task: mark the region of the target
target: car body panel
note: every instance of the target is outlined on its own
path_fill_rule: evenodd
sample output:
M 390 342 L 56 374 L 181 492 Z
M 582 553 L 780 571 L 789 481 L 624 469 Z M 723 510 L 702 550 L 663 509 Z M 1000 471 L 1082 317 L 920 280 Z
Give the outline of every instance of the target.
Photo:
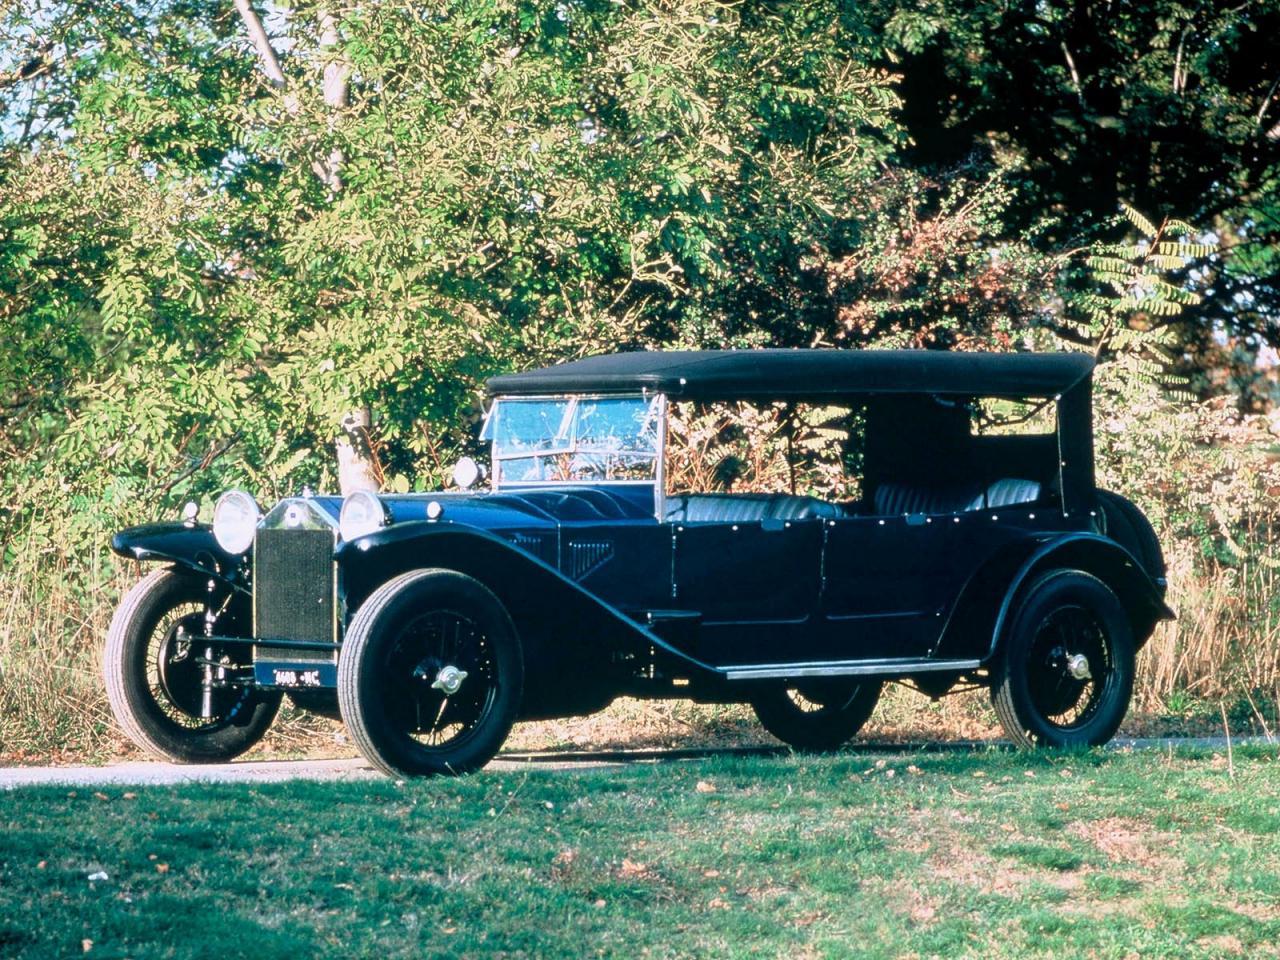
M 236 571 L 238 559 L 224 551 L 218 544 L 209 525 L 179 521 L 175 522 L 145 524 L 123 529 L 112 536 L 111 549 L 120 556 L 139 561 L 166 561 L 178 564 L 195 572 L 219 579 L 241 590 L 246 589 Z

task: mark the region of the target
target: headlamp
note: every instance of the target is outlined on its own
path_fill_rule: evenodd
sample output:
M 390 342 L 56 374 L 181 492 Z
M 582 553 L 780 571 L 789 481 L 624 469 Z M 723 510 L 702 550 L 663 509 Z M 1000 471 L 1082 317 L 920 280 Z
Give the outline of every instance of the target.
M 243 554 L 252 546 L 261 516 L 261 512 L 254 498 L 242 490 L 229 490 L 219 497 L 214 507 L 212 528 L 215 539 L 221 548 L 230 554 Z
M 344 499 L 339 518 L 339 528 L 342 539 L 347 542 L 376 531 L 390 522 L 390 516 L 383 502 L 375 494 L 365 491 L 358 491 Z

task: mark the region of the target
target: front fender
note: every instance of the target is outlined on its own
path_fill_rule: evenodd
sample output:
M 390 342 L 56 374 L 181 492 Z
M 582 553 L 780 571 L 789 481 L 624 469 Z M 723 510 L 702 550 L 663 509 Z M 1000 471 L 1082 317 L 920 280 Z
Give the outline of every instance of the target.
M 239 557 L 229 554 L 218 545 L 209 525 L 170 522 L 149 524 L 128 528 L 115 534 L 111 541 L 111 549 L 120 556 L 141 561 L 169 561 L 198 573 L 218 579 L 243 592 L 248 590 L 238 574 Z
M 587 591 L 542 560 L 486 530 L 445 521 L 403 522 L 339 546 L 336 554 L 348 610 L 353 612 L 372 591 L 392 577 L 412 569 L 445 568 L 476 578 L 496 594 L 510 613 L 523 642 L 528 669 L 543 676 L 542 684 L 526 684 L 526 695 L 536 695 L 540 685 L 549 692 L 548 710 L 554 708 L 557 698 L 570 699 L 576 688 L 607 685 L 609 678 L 656 657 L 680 675 L 722 678 L 718 670 L 686 654 L 605 601 Z M 540 705 L 530 704 L 529 711 L 537 713 Z
M 1046 539 L 1030 539 L 1011 544 L 991 558 L 968 580 L 953 608 L 934 655 L 941 658 L 976 658 L 988 662 L 997 654 L 1001 640 L 1015 612 L 1020 593 L 1042 571 L 1057 568 L 1079 569 L 1098 577 L 1116 593 L 1129 615 L 1138 647 L 1144 643 L 1159 620 L 1174 619 L 1175 613 L 1164 603 L 1163 592 L 1131 554 L 1114 541 L 1092 532 L 1077 532 Z

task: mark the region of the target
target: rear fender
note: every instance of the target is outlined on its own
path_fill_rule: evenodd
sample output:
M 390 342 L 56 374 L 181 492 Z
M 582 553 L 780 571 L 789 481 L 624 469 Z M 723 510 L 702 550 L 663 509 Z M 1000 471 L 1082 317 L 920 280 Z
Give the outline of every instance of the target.
M 1174 613 L 1164 602 L 1161 590 L 1129 552 L 1108 538 L 1084 532 L 1063 535 L 1047 541 L 1034 539 L 1011 544 L 988 560 L 967 582 L 951 612 L 934 654 L 937 658 L 980 659 L 986 662 L 994 657 L 1011 618 L 1015 615 L 1019 595 L 1040 573 L 1052 569 L 1077 569 L 1094 575 L 1116 592 L 1130 619 L 1138 647 L 1147 641 L 1157 622 L 1174 618 Z
M 111 547 L 117 555 L 140 561 L 168 561 L 203 576 L 215 578 L 242 592 L 249 592 L 240 571 L 239 557 L 229 554 L 219 546 L 208 525 L 171 522 L 130 527 L 112 536 Z
M 484 530 L 441 522 L 424 521 L 399 524 L 339 546 L 337 554 L 348 611 L 352 615 L 365 598 L 389 578 L 412 569 L 445 568 L 476 578 L 494 592 L 511 614 L 525 650 L 526 672 L 532 679 L 526 683 L 526 702 L 521 715 L 563 715 L 580 711 L 557 706 L 582 701 L 586 710 L 607 704 L 614 694 L 617 678 L 632 674 L 656 656 L 684 674 L 712 679 L 720 676 L 715 669 L 683 653 L 611 605 L 588 592 L 543 561 Z

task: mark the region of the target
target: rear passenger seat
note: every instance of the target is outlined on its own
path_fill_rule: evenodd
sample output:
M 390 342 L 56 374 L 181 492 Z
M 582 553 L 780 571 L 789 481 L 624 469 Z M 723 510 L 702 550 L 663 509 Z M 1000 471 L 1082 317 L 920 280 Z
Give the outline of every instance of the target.
M 768 519 L 777 520 L 793 520 L 813 518 L 833 518 L 844 516 L 844 511 L 837 505 L 813 497 L 782 494 L 680 494 L 668 498 L 666 504 L 666 520 L 673 522 L 755 522 Z
M 876 489 L 874 497 L 875 515 L 894 516 L 905 514 L 943 514 L 967 512 L 1034 502 L 1040 498 L 1041 486 L 1037 481 L 1015 478 L 1003 478 L 992 482 L 985 489 L 979 484 L 935 488 L 892 482 L 882 482 Z
M 1036 502 L 1041 496 L 1041 484 L 1035 481 L 1017 478 L 1001 478 L 984 488 L 979 484 L 948 487 L 930 487 L 885 481 L 877 487 L 874 497 L 874 516 L 896 516 L 907 514 L 944 514 L 968 512 Z M 671 522 L 709 523 L 756 522 L 763 520 L 833 519 L 849 515 L 840 505 L 812 497 L 782 494 L 680 494 L 666 498 L 666 519 Z

